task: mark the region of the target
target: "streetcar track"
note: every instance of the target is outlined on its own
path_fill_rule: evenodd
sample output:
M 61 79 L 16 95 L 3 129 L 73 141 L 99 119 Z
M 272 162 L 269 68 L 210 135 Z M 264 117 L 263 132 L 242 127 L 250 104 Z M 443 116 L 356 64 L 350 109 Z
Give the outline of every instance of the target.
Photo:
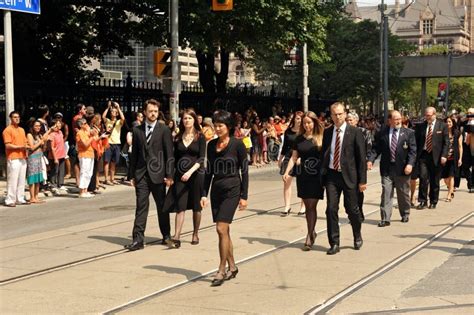
M 0 281 L 0 286 L 4 286 L 12 283 L 21 281 L 46 274 L 91 262 L 92 262 L 129 252 L 127 249 L 120 249 L 111 251 L 97 255 L 88 257 L 70 262 L 46 268 L 21 275 L 5 279 Z M 264 210 L 241 217 L 237 218 L 232 222 L 237 222 L 252 218 L 257 216 L 267 214 L 282 208 L 285 206 L 280 206 L 275 208 Z M 206 226 L 199 229 L 200 232 L 209 230 L 215 228 L 215 224 L 211 224 Z M 152 241 L 146 244 L 146 247 L 150 246 L 154 246 L 161 242 L 161 239 L 159 240 Z M 184 237 L 192 235 L 193 231 L 190 231 L 180 234 Z M 293 203 L 290 205 L 296 205 L 301 204 L 298 202 L 297 203 Z M 253 209 L 247 209 L 250 210 L 255 210 Z M 94 228 L 93 230 L 98 228 Z
M 40 241 L 48 240 L 60 237 L 78 233 L 77 231 L 72 231 L 68 232 L 64 232 L 64 233 L 51 236 L 23 242 L 18 244 L 16 244 L 0 247 L 0 250 L 3 249 L 7 248 L 20 246 L 34 243 Z M 112 224 L 107 224 L 96 227 L 86 229 L 79 231 L 79 233 L 86 232 L 104 228 L 118 225 L 130 222 L 130 219 L 122 221 L 111 223 Z M 262 191 L 257 193 L 251 194 L 248 195 L 251 196 L 264 193 L 269 193 L 277 191 L 282 189 L 272 189 L 274 190 Z M 154 212 L 147 218 L 153 218 L 157 216 Z M 65 228 L 60 228 L 66 230 L 72 227 L 67 227 Z M 6 240 L 1 240 L 7 242 L 8 241 L 12 239 L 4 239 Z M 39 234 L 44 233 L 48 233 L 46 232 L 42 232 Z M 92 221 L 88 224 L 93 223 Z M 20 238 L 25 236 L 20 236 L 22 237 L 17 237 Z M 0 283 L 1 285 L 1 280 Z
M 122 254 L 128 253 L 129 251 L 125 249 L 119 249 L 110 251 L 100 254 L 80 259 L 50 267 L 16 276 L 0 280 L 0 286 L 4 286 L 9 284 L 26 280 L 43 275 L 54 272 L 97 261 Z M 238 222 L 258 216 L 273 212 L 284 207 L 284 205 L 269 209 L 257 212 L 235 219 L 234 222 Z M 81 231 L 82 232 L 90 231 L 105 227 L 108 227 L 125 223 L 131 221 L 126 219 L 126 221 L 110 224 Z M 36 240 L 28 242 L 4 247 L 2 248 L 6 248 L 34 243 L 40 241 L 40 240 Z M 209 230 L 214 228 L 216 226 L 212 224 L 199 229 L 200 232 Z M 282 190 L 278 188 L 249 195 L 254 195 L 273 192 Z M 72 232 L 67 234 L 57 235 L 48 238 L 40 239 L 41 241 L 71 234 L 78 233 L 76 232 Z M 154 246 L 161 242 L 161 240 L 155 240 L 146 244 L 146 246 Z M 192 230 L 181 234 L 184 237 L 192 235 Z M 368 186 L 378 185 L 381 182 L 375 182 L 367 185 Z M 299 205 L 301 202 L 291 203 L 292 206 Z M 154 214 L 149 217 L 157 216 Z M 251 211 L 255 209 L 247 209 Z M 368 215 L 373 213 L 372 211 Z
M 474 212 L 470 212 L 457 220 L 456 221 L 424 241 L 395 258 L 390 261 L 370 274 L 355 282 L 330 298 L 324 302 L 310 309 L 303 314 L 307 315 L 326 314 L 340 302 L 366 286 L 404 262 L 435 241 L 459 226 L 460 225 L 474 216 Z
M 471 212 L 450 225 L 413 248 L 405 252 L 401 255 L 385 264 L 374 272 L 357 281 L 323 303 L 315 306 L 303 314 L 325 314 L 333 307 L 335 303 L 340 301 L 363 287 L 397 266 L 401 263 L 410 258 L 427 246 L 474 216 L 474 212 Z M 102 312 L 103 315 L 108 315 L 117 313 L 141 304 L 145 302 L 163 295 L 172 291 L 194 283 L 215 273 L 218 269 L 217 268 L 192 278 L 177 283 L 149 294 L 144 296 L 127 302 L 118 306 Z M 257 259 L 280 250 L 303 240 L 306 236 L 302 237 L 243 259 L 236 261 L 236 265 L 240 265 Z M 380 211 L 377 209 L 365 214 L 369 216 Z M 348 225 L 349 221 L 338 224 L 341 226 Z M 326 231 L 328 229 L 323 229 L 316 232 L 319 233 Z
M 217 272 L 218 268 L 212 270 L 202 274 L 194 277 L 190 279 L 185 280 L 154 292 L 142 297 L 133 300 L 125 303 L 121 305 L 108 310 L 102 313 L 104 315 L 114 314 L 121 311 L 125 310 L 162 295 L 171 291 L 175 290 L 192 283 L 207 277 L 212 274 Z M 299 242 L 304 239 L 306 239 L 306 235 L 304 236 L 284 244 L 277 246 L 256 254 L 237 261 L 236 260 L 236 265 L 241 265 L 255 260 L 262 257 L 280 250 L 284 248 Z M 367 217 L 380 211 L 377 209 L 372 211 L 364 214 Z M 350 225 L 349 220 L 343 223 L 339 223 L 339 227 L 340 226 Z M 319 233 L 317 234 L 327 231 L 327 227 L 316 232 Z

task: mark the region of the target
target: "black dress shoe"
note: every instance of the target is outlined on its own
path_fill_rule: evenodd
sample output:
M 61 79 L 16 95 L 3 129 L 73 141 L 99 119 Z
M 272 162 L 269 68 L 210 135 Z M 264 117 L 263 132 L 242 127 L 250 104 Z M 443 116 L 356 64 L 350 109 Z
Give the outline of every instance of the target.
M 427 208 L 427 203 L 425 202 L 420 202 L 420 204 L 415 208 L 418 210 L 422 210 Z
M 430 204 L 428 208 L 431 209 L 436 209 L 437 203 L 434 203 Z
M 129 250 L 130 251 L 134 251 L 139 250 L 144 248 L 144 243 L 135 241 L 130 244 L 125 245 L 124 248 Z
M 410 220 L 409 219 L 408 215 L 406 215 L 402 217 L 401 222 L 406 223 Z
M 357 239 L 359 240 L 355 240 L 354 243 L 354 248 L 355 250 L 359 250 L 362 246 L 363 244 L 363 240 L 361 239 Z M 387 223 L 389 223 L 388 221 Z
M 383 227 L 390 226 L 390 222 L 388 221 L 381 221 L 378 223 L 378 227 Z
M 339 252 L 340 252 L 340 250 L 339 245 L 332 245 L 328 251 L 327 250 L 327 255 L 333 255 Z

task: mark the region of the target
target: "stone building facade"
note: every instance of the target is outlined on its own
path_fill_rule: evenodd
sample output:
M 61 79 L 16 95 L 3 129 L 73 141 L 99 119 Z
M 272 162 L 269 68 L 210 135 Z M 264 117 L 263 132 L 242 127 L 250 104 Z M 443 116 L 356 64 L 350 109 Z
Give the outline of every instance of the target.
M 394 5 L 388 5 L 385 12 L 389 17 L 389 24 L 392 33 L 409 42 L 416 46 L 419 51 L 435 45 L 445 45 L 454 52 L 461 53 L 469 53 L 474 51 L 474 0 L 396 0 Z M 354 20 L 359 21 L 364 19 L 368 19 L 376 21 L 380 23 L 381 15 L 377 6 L 359 6 L 356 0 L 352 0 L 346 5 L 346 10 Z

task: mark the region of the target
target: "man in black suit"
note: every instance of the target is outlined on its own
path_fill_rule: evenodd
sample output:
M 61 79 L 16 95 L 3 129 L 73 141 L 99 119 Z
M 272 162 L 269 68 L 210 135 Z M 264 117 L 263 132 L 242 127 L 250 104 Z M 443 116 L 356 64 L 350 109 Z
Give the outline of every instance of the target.
M 345 106 L 339 102 L 331 105 L 331 117 L 335 126 L 326 129 L 324 133 L 322 150 L 323 154 L 323 162 L 321 170 L 323 183 L 326 188 L 327 200 L 327 208 L 326 212 L 327 220 L 327 230 L 330 248 L 327 252 L 328 255 L 333 255 L 340 251 L 340 237 L 338 212 L 341 193 L 344 193 L 344 206 L 352 226 L 354 241 L 354 249 L 359 250 L 362 246 L 363 242 L 361 234 L 361 224 L 363 219 L 358 206 L 358 194 L 366 189 L 367 176 L 366 151 L 364 138 L 362 132 L 357 128 L 349 125 L 345 122 L 346 118 Z
M 389 127 L 383 129 L 376 134 L 376 144 L 372 149 L 369 155 L 369 160 L 367 166 L 370 171 L 372 169 L 372 165 L 378 156 L 381 155 L 380 168 L 380 172 L 382 179 L 381 212 L 381 220 L 377 226 L 381 227 L 389 226 L 393 207 L 392 201 L 395 188 L 397 195 L 398 206 L 402 220 L 401 221 L 405 223 L 409 221 L 410 203 L 410 176 L 416 161 L 416 143 L 414 131 L 410 129 L 402 127 L 402 117 L 399 111 L 391 111 L 389 115 Z
M 168 127 L 157 122 L 160 103 L 153 99 L 145 101 L 145 111 L 146 121 L 142 125 L 138 126 L 133 129 L 133 139 L 132 150 L 130 156 L 130 165 L 131 183 L 135 187 L 136 197 L 136 211 L 133 232 L 133 242 L 125 247 L 131 251 L 142 249 L 144 245 L 144 234 L 149 208 L 149 195 L 152 194 L 156 204 L 158 218 L 160 230 L 163 236 L 163 243 L 171 242 L 170 231 L 170 218 L 169 213 L 163 212 L 163 206 L 166 190 L 166 186 L 170 187 L 173 183 L 174 164 L 173 145 L 171 132 Z
M 449 144 L 448 130 L 445 124 L 440 120 L 436 120 L 436 109 L 432 107 L 427 107 L 425 111 L 425 122 L 418 125 L 415 131 L 417 150 L 417 159 L 419 162 L 419 169 L 420 181 L 418 198 L 419 202 L 417 209 L 421 210 L 427 208 L 428 194 L 428 185 L 429 191 L 430 209 L 435 209 L 438 202 L 442 166 L 446 163 L 448 154 Z

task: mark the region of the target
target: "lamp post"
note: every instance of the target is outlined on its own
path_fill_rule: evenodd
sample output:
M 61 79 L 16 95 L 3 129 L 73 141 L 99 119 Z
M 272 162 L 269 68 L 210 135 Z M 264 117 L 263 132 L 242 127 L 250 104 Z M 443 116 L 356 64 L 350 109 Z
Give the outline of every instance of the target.
M 447 80 L 446 93 L 445 106 L 445 110 L 446 116 L 448 115 L 449 105 L 449 100 L 450 82 L 451 73 L 452 59 L 453 59 L 451 50 L 450 52 L 449 50 L 448 57 L 448 71 Z

